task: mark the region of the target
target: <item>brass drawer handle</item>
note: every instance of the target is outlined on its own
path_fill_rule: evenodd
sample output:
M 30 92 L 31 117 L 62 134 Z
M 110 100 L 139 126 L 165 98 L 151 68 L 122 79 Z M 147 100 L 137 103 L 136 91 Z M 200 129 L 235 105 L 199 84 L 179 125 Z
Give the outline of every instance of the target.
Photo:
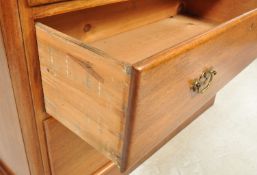
M 194 92 L 199 93 L 203 93 L 210 87 L 212 80 L 213 82 L 213 77 L 218 73 L 212 68 L 210 68 L 206 70 L 202 73 L 198 79 L 193 80 L 191 88 Z

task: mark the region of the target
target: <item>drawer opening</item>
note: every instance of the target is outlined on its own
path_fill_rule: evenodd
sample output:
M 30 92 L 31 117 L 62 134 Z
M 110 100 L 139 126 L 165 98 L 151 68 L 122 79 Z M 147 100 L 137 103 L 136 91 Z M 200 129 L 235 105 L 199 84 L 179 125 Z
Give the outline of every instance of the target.
M 83 42 L 104 52 L 118 60 L 132 64 L 134 64 L 162 51 L 168 48 L 173 47 L 198 35 L 205 33 L 221 23 L 240 15 L 245 12 L 252 9 L 257 6 L 256 1 L 250 1 L 244 5 L 237 1 L 222 0 L 216 1 L 217 0 L 205 1 L 199 0 L 195 1 L 191 0 L 144 0 L 140 1 L 132 0 L 132 1 L 103 6 L 76 12 L 49 17 L 39 21 L 69 36 L 71 36 Z
M 174 0 L 144 0 L 142 1 L 134 1 L 121 3 L 94 8 L 78 12 L 55 16 L 41 20 L 41 22 L 69 36 L 71 36 L 89 45 L 102 51 L 120 61 L 132 64 L 136 63 L 145 59 L 164 50 L 174 46 L 195 36 L 203 33 L 218 25 L 210 20 L 192 17 L 187 15 L 179 14 L 182 6 L 180 1 Z
M 200 48 L 196 53 L 205 53 L 195 57 L 200 57 L 203 65 L 209 56 L 209 52 L 223 56 L 222 49 L 218 52 L 212 47 L 212 43 L 217 47 L 223 44 L 223 37 L 229 42 L 234 42 L 233 37 L 227 34 L 225 30 L 236 32 L 235 28 L 245 20 L 249 31 L 253 31 L 257 25 L 246 21 L 251 18 L 251 13 L 243 14 L 257 7 L 257 0 L 249 0 L 243 4 L 235 0 L 131 0 L 122 2 L 44 18 L 37 21 L 36 27 L 40 64 L 46 111 L 53 117 L 97 150 L 114 162 L 123 171 L 142 161 L 154 148 L 158 143 L 149 142 L 149 148 L 145 149 L 139 138 L 147 132 L 144 123 L 153 121 L 145 119 L 143 114 L 133 115 L 135 98 L 142 98 L 134 95 L 138 92 L 147 89 L 143 94 L 148 94 L 152 91 L 143 86 L 152 85 L 155 90 L 158 84 L 155 78 L 161 75 L 154 71 L 148 74 L 153 67 L 162 67 L 159 71 L 165 68 L 164 62 L 168 60 L 183 58 L 181 55 L 194 49 Z M 187 93 L 187 82 L 177 80 Z M 167 69 L 168 73 L 173 75 L 179 70 Z M 204 48 L 205 43 L 210 48 L 207 52 Z M 189 66 L 185 60 L 183 67 Z M 150 83 L 142 83 L 146 78 Z M 159 110 L 159 105 L 151 114 Z M 151 127 L 156 127 L 157 120 Z M 203 68 L 197 68 L 197 73 Z M 176 62 L 172 67 L 176 69 Z M 140 87 L 134 84 L 139 83 Z M 140 128 L 136 131 L 135 127 Z

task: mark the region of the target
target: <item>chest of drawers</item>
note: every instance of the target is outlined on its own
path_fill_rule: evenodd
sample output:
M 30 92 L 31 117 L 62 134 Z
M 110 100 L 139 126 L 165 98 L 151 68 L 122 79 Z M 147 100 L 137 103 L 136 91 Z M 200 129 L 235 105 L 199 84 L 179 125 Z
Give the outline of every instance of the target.
M 28 142 L 33 149 L 40 148 L 40 153 L 27 153 L 31 174 L 37 174 L 39 170 L 45 174 L 99 174 L 127 174 L 141 163 L 188 124 L 203 111 L 213 104 L 215 95 L 219 90 L 251 62 L 257 56 L 257 0 L 246 0 L 242 3 L 234 0 L 208 1 L 176 0 L 108 1 L 68 1 L 39 6 L 30 7 L 25 0 L 16 4 L 19 9 L 20 17 L 13 15 L 13 20 L 18 18 L 17 26 L 11 26 L 6 21 L 5 12 L 7 7 L 3 7 L 1 19 L 1 25 L 15 29 L 21 39 L 13 42 L 21 44 L 23 55 L 23 65 L 19 63 L 20 71 L 25 78 L 20 78 L 20 74 L 14 71 L 14 63 L 9 61 L 10 74 L 18 80 L 13 79 L 15 96 L 20 100 L 20 106 L 16 104 L 18 115 L 24 103 L 19 94 L 26 90 L 31 101 L 25 105 L 31 116 L 30 129 L 26 118 L 20 115 L 20 124 L 25 146 L 24 150 L 28 149 Z M 3 33 L 6 38 L 6 43 L 10 42 L 11 36 L 10 31 L 2 29 Z M 27 135 L 31 132 L 36 131 L 33 143 Z M 28 86 L 23 90 L 19 90 L 19 83 Z M 19 55 L 18 51 L 13 55 L 14 59 Z M 8 54 L 11 50 L 6 47 L 8 61 Z M 30 3 L 49 3 L 40 1 Z M 24 133 L 23 127 L 28 131 Z

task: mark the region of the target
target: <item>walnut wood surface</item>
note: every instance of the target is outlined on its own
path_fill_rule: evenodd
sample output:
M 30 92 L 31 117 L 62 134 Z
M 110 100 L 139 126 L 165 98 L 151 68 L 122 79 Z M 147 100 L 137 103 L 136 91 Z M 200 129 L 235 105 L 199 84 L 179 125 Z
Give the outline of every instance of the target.
M 51 118 L 45 121 L 44 123 L 46 131 L 46 135 L 49 153 L 49 157 L 51 164 L 52 175 L 72 175 L 70 174 L 79 175 L 91 175 L 98 169 L 106 165 L 110 161 L 101 154 L 65 127 L 55 120 Z

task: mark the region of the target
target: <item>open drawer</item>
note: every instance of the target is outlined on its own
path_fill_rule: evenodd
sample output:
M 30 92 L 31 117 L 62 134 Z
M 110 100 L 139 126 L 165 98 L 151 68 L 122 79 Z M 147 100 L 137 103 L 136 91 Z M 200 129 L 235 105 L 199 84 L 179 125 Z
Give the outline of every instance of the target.
M 257 0 L 245 0 L 243 4 L 235 0 L 206 1 L 202 0 L 138 0 L 89 9 L 73 13 L 50 17 L 42 20 L 36 24 L 37 37 L 46 111 L 65 126 L 118 165 L 122 171 L 137 164 L 146 158 L 161 144 L 177 131 L 189 117 L 197 111 L 204 105 L 230 80 L 254 59 L 257 55 L 257 10 Z

